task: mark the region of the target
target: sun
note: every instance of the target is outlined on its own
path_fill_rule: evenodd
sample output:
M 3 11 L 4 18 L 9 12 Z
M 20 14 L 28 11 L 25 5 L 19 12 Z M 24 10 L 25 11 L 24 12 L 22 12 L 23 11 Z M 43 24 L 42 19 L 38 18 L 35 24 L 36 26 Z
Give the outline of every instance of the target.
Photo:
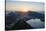
M 26 6 L 21 6 L 20 9 L 21 12 L 28 12 L 28 7 Z

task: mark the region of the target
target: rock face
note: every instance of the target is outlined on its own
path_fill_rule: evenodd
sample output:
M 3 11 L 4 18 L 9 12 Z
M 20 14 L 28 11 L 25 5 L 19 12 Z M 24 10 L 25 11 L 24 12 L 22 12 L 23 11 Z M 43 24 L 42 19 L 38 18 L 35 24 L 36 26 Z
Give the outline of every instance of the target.
M 40 21 L 44 21 L 44 14 L 36 13 L 38 12 L 32 12 L 30 11 L 26 13 L 25 14 L 21 12 L 11 12 L 7 14 L 6 13 L 5 20 L 6 18 L 5 22 L 6 28 L 5 26 L 6 30 L 12 30 L 25 29 L 32 29 L 34 28 L 25 21 L 27 21 L 31 19 L 37 19 L 35 18 L 40 19 L 42 20 Z
M 20 21 L 12 27 L 13 30 L 17 29 L 15 30 L 22 29 L 32 29 L 32 27 L 27 23 L 25 23 L 27 22 L 23 20 L 25 19 L 20 19 L 22 20 L 18 20 Z

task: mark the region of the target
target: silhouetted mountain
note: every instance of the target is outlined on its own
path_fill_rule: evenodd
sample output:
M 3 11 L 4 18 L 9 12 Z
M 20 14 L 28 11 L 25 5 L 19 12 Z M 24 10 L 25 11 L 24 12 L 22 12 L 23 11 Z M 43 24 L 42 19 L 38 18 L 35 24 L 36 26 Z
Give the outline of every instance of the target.
M 30 26 L 28 23 L 26 23 L 26 21 L 30 20 L 30 19 L 41 19 L 41 21 L 44 21 L 44 14 L 41 14 L 36 12 L 29 11 L 27 14 L 27 15 L 24 16 L 21 16 L 20 12 L 17 12 L 17 11 L 16 12 L 10 12 L 10 13 L 6 14 L 6 18 L 5 18 L 6 20 L 5 21 L 6 21 L 5 24 L 8 25 L 6 26 L 6 29 L 13 29 L 14 30 L 14 29 L 32 29 L 34 27 Z M 7 12 L 6 12 L 7 13 Z M 11 26 L 11 27 L 10 27 Z

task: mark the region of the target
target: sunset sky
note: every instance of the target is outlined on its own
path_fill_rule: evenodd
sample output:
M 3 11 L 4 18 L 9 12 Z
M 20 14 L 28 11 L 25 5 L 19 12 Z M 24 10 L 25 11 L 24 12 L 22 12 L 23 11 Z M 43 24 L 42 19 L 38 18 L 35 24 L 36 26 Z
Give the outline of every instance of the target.
M 40 11 L 44 11 L 44 3 L 38 2 L 34 2 L 22 1 L 10 0 L 6 0 L 6 10 L 9 11 L 9 10 L 14 11 L 29 11 L 27 10 L 34 11 L 38 11 L 36 12 Z

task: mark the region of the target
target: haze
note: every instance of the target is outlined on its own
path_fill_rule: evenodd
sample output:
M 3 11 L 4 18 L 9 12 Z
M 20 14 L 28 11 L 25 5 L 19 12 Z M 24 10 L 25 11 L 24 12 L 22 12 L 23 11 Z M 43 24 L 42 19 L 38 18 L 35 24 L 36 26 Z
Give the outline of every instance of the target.
M 6 0 L 6 11 L 25 11 L 26 12 L 30 10 L 31 11 L 38 11 L 36 12 L 44 11 L 44 3 L 38 2 L 32 2 L 20 1 L 8 0 Z

